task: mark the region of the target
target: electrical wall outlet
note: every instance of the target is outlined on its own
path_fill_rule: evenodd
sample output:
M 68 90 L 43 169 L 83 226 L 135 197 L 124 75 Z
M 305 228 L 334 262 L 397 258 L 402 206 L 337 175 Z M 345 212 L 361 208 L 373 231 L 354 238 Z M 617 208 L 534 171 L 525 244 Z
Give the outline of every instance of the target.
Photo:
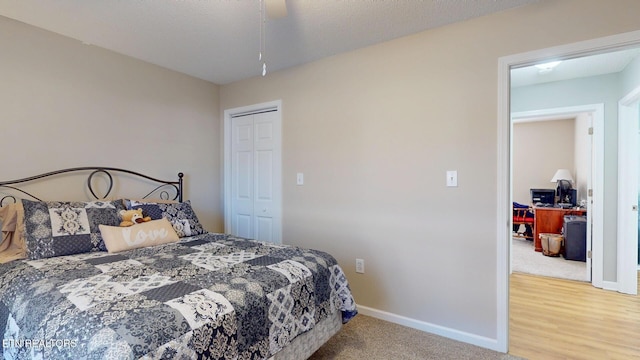
M 362 259 L 356 259 L 356 273 L 363 273 L 365 272 L 365 268 L 364 260 Z

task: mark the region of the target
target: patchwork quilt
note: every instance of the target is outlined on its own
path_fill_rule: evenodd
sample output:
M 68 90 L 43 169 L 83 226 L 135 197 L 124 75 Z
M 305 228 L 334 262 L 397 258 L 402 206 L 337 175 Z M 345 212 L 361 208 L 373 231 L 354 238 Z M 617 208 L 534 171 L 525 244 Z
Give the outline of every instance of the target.
M 136 249 L 114 254 L 95 252 L 0 264 L 0 332 L 2 336 L 0 358 L 17 359 L 45 358 L 50 359 L 268 359 L 290 343 L 297 335 L 305 333 L 331 314 L 340 311 L 344 323 L 356 315 L 357 310 L 343 271 L 332 256 L 320 251 L 258 242 L 220 234 L 207 233 L 182 239 L 176 243 Z

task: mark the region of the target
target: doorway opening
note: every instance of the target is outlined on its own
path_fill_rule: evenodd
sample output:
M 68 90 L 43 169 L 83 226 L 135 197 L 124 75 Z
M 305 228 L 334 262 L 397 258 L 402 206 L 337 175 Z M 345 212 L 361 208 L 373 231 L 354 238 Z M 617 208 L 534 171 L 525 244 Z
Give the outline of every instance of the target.
M 544 276 L 592 282 L 592 263 L 596 269 L 595 274 L 602 274 L 602 215 L 600 211 L 594 214 L 589 189 L 594 189 L 594 184 L 601 184 L 603 175 L 602 161 L 596 154 L 602 154 L 604 115 L 604 104 L 589 104 L 591 105 L 573 106 L 511 113 L 512 155 L 511 173 L 512 201 L 520 203 L 528 202 L 535 212 L 535 207 L 530 198 L 530 189 L 544 187 L 555 188 L 556 184 L 550 181 L 557 168 L 568 168 L 573 175 L 572 182 L 576 194 L 575 204 L 578 211 L 572 212 L 586 218 L 586 224 L 596 224 L 585 227 L 584 262 L 573 259 L 567 260 L 567 256 L 551 257 L 542 256 L 534 239 L 528 244 L 512 237 L 511 244 L 511 270 Z M 539 209 L 539 214 L 545 210 L 547 215 L 558 211 L 549 209 Z M 601 276 L 593 280 L 599 285 L 602 281 Z M 592 253 L 600 256 L 594 259 L 586 255 Z M 596 189 L 596 193 L 602 192 L 599 185 Z M 568 209 L 565 214 L 572 214 Z
M 497 151 L 498 155 L 497 184 L 498 188 L 497 197 L 497 231 L 498 235 L 497 258 L 497 266 L 498 332 L 497 336 L 498 348 L 503 351 L 508 352 L 509 314 L 509 284 L 512 224 L 511 149 L 511 112 L 519 110 L 511 108 L 511 70 L 529 66 L 553 60 L 565 60 L 627 49 L 640 47 L 640 30 L 627 33 L 534 51 L 500 58 L 498 65 L 498 142 Z M 608 256 L 610 262 L 601 269 L 603 278 L 616 279 L 616 270 L 610 267 L 612 261 L 618 264 L 618 260 Z M 599 194 L 594 191 L 592 199 L 595 213 L 604 205 L 604 194 Z M 603 289 L 618 290 L 617 280 L 608 280 L 601 284 Z M 616 222 L 617 212 L 614 208 L 614 211 L 607 214 L 609 220 Z M 597 286 L 596 281 L 597 275 L 594 263 L 593 285 Z M 617 249 L 617 235 L 614 242 L 612 248 Z M 617 198 L 617 192 L 613 197 L 615 206 Z M 636 274 L 636 264 L 632 273 Z M 616 173 L 614 181 L 618 182 Z M 624 269 L 625 273 L 631 271 Z

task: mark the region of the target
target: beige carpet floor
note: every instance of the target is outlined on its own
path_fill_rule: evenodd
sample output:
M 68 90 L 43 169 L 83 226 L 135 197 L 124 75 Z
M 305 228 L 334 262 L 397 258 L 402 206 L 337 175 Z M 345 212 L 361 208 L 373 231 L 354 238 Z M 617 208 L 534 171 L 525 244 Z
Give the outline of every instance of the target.
M 312 360 L 331 359 L 358 360 L 388 360 L 448 359 L 465 360 L 522 359 L 516 357 L 460 342 L 381 320 L 359 314 L 343 327 L 341 331 L 332 338 L 308 359 Z
M 513 238 L 511 252 L 512 250 L 512 271 L 538 275 L 580 281 L 588 281 L 585 262 L 569 260 L 564 259 L 562 256 L 556 257 L 545 256 L 540 252 L 535 252 L 533 242 L 525 239 Z

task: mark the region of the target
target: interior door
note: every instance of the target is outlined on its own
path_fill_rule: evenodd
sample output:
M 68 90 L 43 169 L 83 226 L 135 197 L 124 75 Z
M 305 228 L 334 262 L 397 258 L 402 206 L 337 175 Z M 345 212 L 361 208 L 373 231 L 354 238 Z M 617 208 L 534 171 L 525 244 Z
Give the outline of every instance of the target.
M 638 200 L 639 158 L 638 154 L 639 144 L 638 134 L 640 127 L 640 86 L 620 100 L 618 111 L 618 208 L 618 284 L 620 292 L 636 295 L 638 291 L 637 285 L 638 253 L 638 234 L 639 230 L 638 215 Z
M 238 236 L 263 241 L 281 243 L 281 130 L 279 113 L 275 111 L 267 111 L 233 117 L 231 127 L 231 152 L 232 156 L 231 171 L 231 233 Z
M 270 242 L 281 242 L 277 239 L 278 229 L 278 218 L 279 203 L 275 193 L 276 189 L 274 182 L 277 178 L 276 174 L 278 153 L 277 148 L 278 147 L 275 129 L 276 123 L 274 118 L 277 114 L 274 112 L 268 112 L 257 115 L 254 115 L 254 160 L 255 164 L 254 181 L 254 189 L 255 193 L 254 206 L 254 237 L 259 240 Z
M 231 217 L 232 227 L 231 234 L 246 238 L 254 238 L 253 217 L 254 219 L 254 191 L 253 187 L 254 169 L 254 135 L 253 116 L 249 115 L 232 119 L 232 184 L 231 188 L 232 194 L 232 212 Z

